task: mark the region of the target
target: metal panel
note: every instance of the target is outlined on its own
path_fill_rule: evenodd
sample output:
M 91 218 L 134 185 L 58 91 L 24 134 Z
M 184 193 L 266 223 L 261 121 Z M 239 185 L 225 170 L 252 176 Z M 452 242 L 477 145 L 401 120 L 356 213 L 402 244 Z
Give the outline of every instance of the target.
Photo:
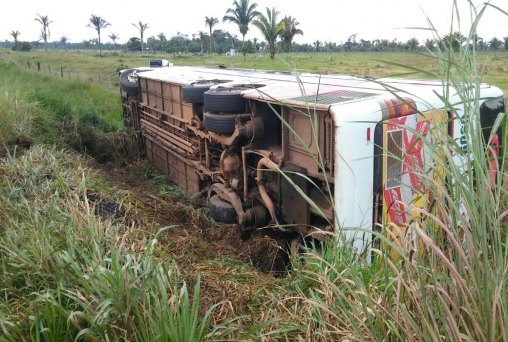
M 281 175 L 281 193 L 282 213 L 282 217 L 284 221 L 290 224 L 309 224 L 310 220 L 310 214 L 309 205 L 305 199 L 299 194 L 298 189 L 299 189 L 308 195 L 308 182 L 302 177 L 297 174 L 307 175 L 306 169 L 292 164 L 286 164 L 282 171 L 287 171 L 286 175 L 288 176 L 297 187 L 293 186 L 285 177 Z
M 190 122 L 193 118 L 194 117 L 193 106 L 194 105 L 190 104 L 184 103 L 186 104 L 182 104 L 182 118 L 185 120 Z
M 178 85 L 176 85 L 172 84 L 171 87 L 172 100 L 175 101 L 181 102 L 181 87 Z
M 165 98 L 170 100 L 173 99 L 171 89 L 171 85 L 168 83 L 162 82 L 162 94 L 164 97 Z
M 175 152 L 162 145 L 159 145 L 159 142 L 153 140 L 149 137 L 145 135 L 145 144 L 147 151 L 147 158 L 152 161 L 155 167 L 160 171 L 165 174 L 174 182 L 184 188 L 191 193 L 197 193 L 200 189 L 199 178 L 195 171 L 196 169 L 194 164 L 189 160 L 182 157 Z
M 321 93 L 316 95 L 312 95 L 296 97 L 289 100 L 306 103 L 313 104 L 315 103 L 320 104 L 332 104 L 344 102 L 353 100 L 364 99 L 376 96 L 378 94 L 363 92 L 344 90 L 340 90 L 331 92 Z

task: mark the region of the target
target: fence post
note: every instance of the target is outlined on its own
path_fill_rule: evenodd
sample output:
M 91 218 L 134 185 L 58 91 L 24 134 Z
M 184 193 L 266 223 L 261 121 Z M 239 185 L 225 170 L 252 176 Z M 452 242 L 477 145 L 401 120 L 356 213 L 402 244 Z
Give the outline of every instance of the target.
M 40 67 L 40 63 L 38 60 L 37 64 L 37 68 L 40 73 L 41 65 Z
M 31 61 L 27 61 L 28 69 L 30 70 L 31 69 L 30 62 Z
M 63 71 L 63 67 L 61 67 L 60 70 L 61 78 L 65 77 L 64 76 Z
M 111 75 L 109 75 L 108 79 L 108 83 L 110 90 L 112 88 L 112 84 Z

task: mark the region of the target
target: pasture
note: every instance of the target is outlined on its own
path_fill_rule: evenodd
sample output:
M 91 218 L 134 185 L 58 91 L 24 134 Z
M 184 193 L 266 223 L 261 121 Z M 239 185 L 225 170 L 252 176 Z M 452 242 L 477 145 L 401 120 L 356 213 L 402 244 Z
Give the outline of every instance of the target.
M 388 77 L 439 78 L 436 58 L 430 57 L 425 53 L 418 54 L 409 52 L 333 53 L 322 52 L 318 53 L 279 53 L 274 61 L 270 61 L 268 54 L 247 54 L 245 61 L 243 56 L 208 55 L 198 56 L 190 54 L 158 54 L 123 53 L 106 51 L 101 58 L 94 52 L 58 51 L 48 53 L 43 51 L 23 52 L 7 51 L 3 50 L 3 59 L 11 61 L 25 68 L 30 64 L 32 69 L 36 68 L 36 63 L 41 62 L 41 73 L 52 73 L 56 76 L 60 76 L 62 69 L 64 78 L 69 78 L 69 71 L 73 72 L 71 78 L 76 79 L 78 70 L 82 80 L 94 80 L 97 84 L 101 76 L 101 83 L 106 84 L 110 77 L 116 82 L 118 71 L 129 67 L 148 66 L 148 61 L 153 58 L 165 58 L 176 65 L 213 66 L 222 65 L 226 67 L 269 70 L 305 72 L 328 74 L 343 74 L 361 77 Z M 484 82 L 493 84 L 501 88 L 508 94 L 508 51 L 478 53 L 477 60 L 478 71 L 482 76 Z M 434 76 L 414 71 L 418 69 L 434 74 Z

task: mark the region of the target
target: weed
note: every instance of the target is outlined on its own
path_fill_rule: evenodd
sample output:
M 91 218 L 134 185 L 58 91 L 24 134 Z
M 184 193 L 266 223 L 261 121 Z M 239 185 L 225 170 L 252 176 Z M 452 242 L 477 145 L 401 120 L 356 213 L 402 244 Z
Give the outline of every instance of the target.
M 82 159 L 65 151 L 35 146 L 18 159 L 4 159 L 1 164 L 0 216 L 2 220 L 0 240 L 0 279 L 2 295 L 0 302 L 0 328 L 8 340 L 39 339 L 54 341 L 77 339 L 174 340 L 203 340 L 218 336 L 229 329 L 224 325 L 218 324 L 212 327 L 210 321 L 216 306 L 210 306 L 204 315 L 200 315 L 200 279 L 195 279 L 193 291 L 189 291 L 187 283 L 183 281 L 175 264 L 164 265 L 152 255 L 160 232 L 138 253 L 124 243 L 132 231 L 142 227 L 123 227 L 121 222 L 98 218 L 86 200 L 86 187 L 94 182 Z
M 498 129 L 505 130 L 506 122 L 503 112 L 497 117 L 488 135 L 481 131 L 480 104 L 488 99 L 479 98 L 482 74 L 478 72 L 475 48 L 465 45 L 457 53 L 449 46 L 443 46 L 430 56 L 437 65 L 438 73 L 428 72 L 417 67 L 407 66 L 408 71 L 433 75 L 442 80 L 442 91 L 439 96 L 449 113 L 463 112 L 454 119 L 463 121 L 466 147 L 461 146 L 450 137 L 443 141 L 424 142 L 434 160 L 441 161 L 431 177 L 422 169 L 416 170 L 424 183 L 432 201 L 417 210 L 417 216 L 404 227 L 394 227 L 406 231 L 406 241 L 397 246 L 385 233 L 393 228 L 385 222 L 381 233 L 373 233 L 381 243 L 381 249 L 370 249 L 375 261 L 366 264 L 340 235 L 320 250 L 310 249 L 306 255 L 306 262 L 295 269 L 301 278 L 293 284 L 300 295 L 289 301 L 276 300 L 279 304 L 276 315 L 286 308 L 291 306 L 291 321 L 309 328 L 303 332 L 303 338 L 309 340 L 337 340 L 342 338 L 368 340 L 459 340 L 464 338 L 481 341 L 507 340 L 506 275 L 508 255 L 505 224 L 501 221 L 508 209 L 501 206 L 507 194 L 502 182 L 506 175 L 502 166 L 505 155 L 495 162 L 497 176 L 494 187 L 488 170 L 490 143 Z M 467 39 L 475 37 L 476 27 L 489 5 L 485 4 L 477 10 L 472 6 L 473 25 Z M 386 86 L 398 98 L 397 90 Z M 312 104 L 308 121 L 312 124 Z M 435 135 L 449 137 L 446 131 Z M 364 229 L 352 228 L 362 234 Z

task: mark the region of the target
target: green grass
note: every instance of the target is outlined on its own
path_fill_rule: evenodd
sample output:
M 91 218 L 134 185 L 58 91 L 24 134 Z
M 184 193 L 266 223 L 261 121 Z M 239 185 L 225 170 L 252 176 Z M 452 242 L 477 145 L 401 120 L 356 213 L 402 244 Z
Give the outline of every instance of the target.
M 127 154 L 137 150 L 130 147 L 135 143 L 133 134 L 128 130 L 119 130 L 123 127 L 120 100 L 117 92 L 109 92 L 93 84 L 85 82 L 62 80 L 46 75 L 38 75 L 18 67 L 13 64 L 0 61 L 0 87 L 1 91 L 0 102 L 0 118 L 2 122 L 0 129 L 0 144 L 7 145 L 18 136 L 28 137 L 38 142 L 57 144 L 61 146 L 70 146 L 77 150 L 91 155 L 101 162 L 123 158 L 130 159 Z
M 64 78 L 68 78 L 71 70 L 71 78 L 76 80 L 79 69 L 81 80 L 89 80 L 98 85 L 100 74 L 102 85 L 106 88 L 111 77 L 113 90 L 117 91 L 119 70 L 130 67 L 147 66 L 150 58 L 165 58 L 177 65 L 216 66 L 220 64 L 228 67 L 291 71 L 309 72 L 327 74 L 346 74 L 364 77 L 381 77 L 390 76 L 413 77 L 429 77 L 422 73 L 411 72 L 406 68 L 391 63 L 397 63 L 401 65 L 410 65 L 421 70 L 437 72 L 437 66 L 427 53 L 391 52 L 353 53 L 279 53 L 274 61 L 270 61 L 268 54 L 247 54 L 245 61 L 242 56 L 225 56 L 215 55 L 193 56 L 189 54 L 176 55 L 166 54 L 111 53 L 105 52 L 104 57 L 98 57 L 95 53 L 89 52 L 55 51 L 35 51 L 31 52 L 9 52 L 5 57 L 26 69 L 29 61 L 33 71 L 36 62 L 41 62 L 41 73 L 48 74 L 48 65 L 54 77 L 60 77 L 60 68 L 64 68 Z M 483 81 L 497 85 L 508 95 L 508 82 L 505 77 L 508 72 L 508 52 L 503 50 L 498 52 L 484 52 L 477 54 L 478 68 L 482 70 Z
M 156 258 L 161 252 L 160 239 L 168 233 L 146 224 L 128 224 L 124 221 L 98 217 L 86 197 L 86 193 L 103 191 L 100 176 L 90 168 L 87 160 L 69 151 L 39 145 L 33 147 L 17 158 L 5 157 L 0 162 L 0 262 L 0 341 L 25 341 L 32 340 L 59 341 L 79 339 L 92 340 L 139 340 L 200 341 L 213 339 L 240 329 L 236 319 L 223 318 L 219 321 L 215 312 L 222 304 L 221 300 L 201 303 L 209 294 L 201 295 L 202 284 L 198 274 L 182 274 L 174 258 Z M 228 259 L 210 263 L 219 270 L 234 267 Z

